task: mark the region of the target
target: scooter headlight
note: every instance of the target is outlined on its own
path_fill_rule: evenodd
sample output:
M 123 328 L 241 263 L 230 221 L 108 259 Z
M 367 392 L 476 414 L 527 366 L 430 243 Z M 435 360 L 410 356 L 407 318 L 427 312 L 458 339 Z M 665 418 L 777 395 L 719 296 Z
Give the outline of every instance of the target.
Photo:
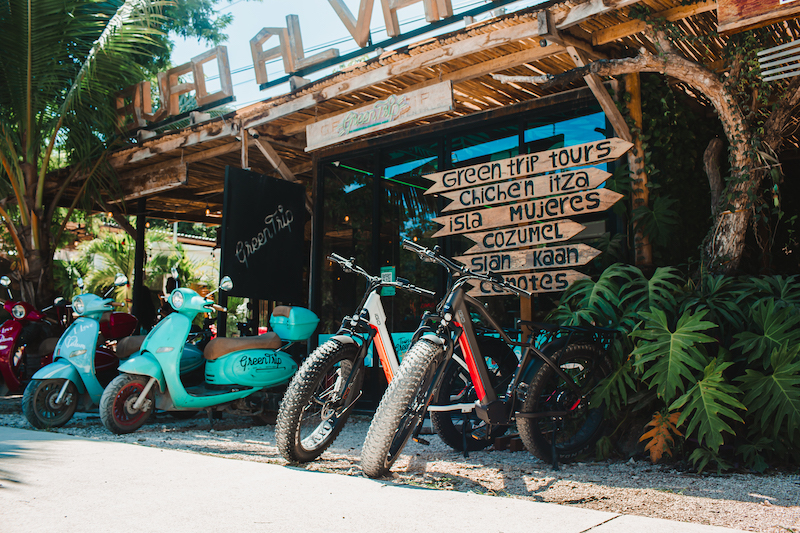
M 73 299 L 72 306 L 74 313 L 79 314 L 77 315 L 82 315 L 85 310 L 85 306 L 83 300 L 79 297 L 75 297 L 77 298 Z
M 20 304 L 16 304 L 12 309 L 11 314 L 17 319 L 23 319 L 26 315 L 26 311 L 24 306 Z
M 175 310 L 179 310 L 183 306 L 184 302 L 184 297 L 182 293 L 178 291 L 174 291 L 170 298 L 170 303 L 171 307 Z

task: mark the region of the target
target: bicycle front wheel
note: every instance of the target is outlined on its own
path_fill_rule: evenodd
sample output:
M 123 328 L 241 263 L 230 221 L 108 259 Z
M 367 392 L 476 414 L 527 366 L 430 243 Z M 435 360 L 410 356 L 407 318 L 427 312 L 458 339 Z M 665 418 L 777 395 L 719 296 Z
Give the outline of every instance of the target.
M 517 417 L 517 427 L 522 441 L 530 453 L 546 462 L 552 461 L 554 449 L 559 461 L 570 462 L 589 452 L 603 432 L 605 406 L 594 403 L 591 393 L 610 372 L 610 362 L 597 345 L 585 344 L 567 345 L 558 356 L 557 364 L 577 385 L 582 394 L 577 394 L 555 371 L 550 365 L 543 364 L 531 380 L 520 414 L 543 414 L 539 417 Z
M 279 452 L 289 462 L 307 462 L 315 460 L 333 443 L 343 427 L 349 415 L 351 405 L 359 396 L 364 375 L 363 363 L 357 363 L 358 347 L 354 344 L 347 344 L 331 339 L 316 349 L 304 362 L 292 380 L 281 403 L 276 425 L 276 441 Z
M 443 368 L 444 352 L 443 347 L 423 339 L 413 345 L 406 354 L 398 373 L 388 387 L 381 401 L 368 431 L 363 447 L 361 458 L 362 469 L 367 476 L 373 478 L 380 477 L 388 473 L 414 430 L 424 416 L 428 404 L 433 394 L 438 375 Z

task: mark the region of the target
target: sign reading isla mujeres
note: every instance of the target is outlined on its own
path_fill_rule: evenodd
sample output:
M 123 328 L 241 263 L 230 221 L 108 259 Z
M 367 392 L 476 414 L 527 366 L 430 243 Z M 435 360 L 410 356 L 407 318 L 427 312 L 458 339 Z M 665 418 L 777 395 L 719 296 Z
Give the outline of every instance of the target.
M 616 138 L 612 138 L 453 169 L 423 176 L 434 183 L 424 194 L 438 194 L 452 201 L 441 213 L 457 212 L 433 219 L 442 226 L 433 236 L 462 235 L 477 243 L 457 259 L 474 271 L 502 273 L 507 281 L 532 293 L 564 291 L 572 282 L 589 277 L 574 270 L 551 270 L 585 265 L 599 255 L 599 251 L 587 245 L 566 242 L 583 230 L 584 226 L 564 217 L 604 212 L 624 196 L 601 187 L 610 176 L 608 172 L 595 168 L 581 168 L 617 159 L 632 147 L 632 143 Z M 474 296 L 506 295 L 512 293 L 487 282 L 477 284 L 468 293 Z

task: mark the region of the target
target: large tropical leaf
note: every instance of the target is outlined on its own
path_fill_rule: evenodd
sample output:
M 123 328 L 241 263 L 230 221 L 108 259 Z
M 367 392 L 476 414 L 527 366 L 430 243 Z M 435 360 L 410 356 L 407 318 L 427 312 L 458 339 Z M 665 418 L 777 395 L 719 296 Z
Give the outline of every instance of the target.
M 682 436 L 682 433 L 677 429 L 676 424 L 680 414 L 679 412 L 668 414 L 656 412 L 651 420 L 646 426 L 653 428 L 641 435 L 639 442 L 648 441 L 645 446 L 645 451 L 649 452 L 652 463 L 658 462 L 665 453 L 671 456 L 673 455 L 672 450 L 675 436 Z
M 689 310 L 696 312 L 704 310 L 709 311 L 708 319 L 713 321 L 727 331 L 742 331 L 746 322 L 745 311 L 739 304 L 743 289 L 735 279 L 721 275 L 704 274 L 695 289 L 685 297 L 679 309 L 679 313 Z
M 736 434 L 725 419 L 742 422 L 742 418 L 733 409 L 746 410 L 745 406 L 736 398 L 742 393 L 737 387 L 728 383 L 723 375 L 724 370 L 733 364 L 728 362 L 719 364 L 715 358 L 704 368 L 704 377 L 683 395 L 669 406 L 670 411 L 683 409 L 677 423 L 677 427 L 688 421 L 686 436 L 696 434 L 698 441 L 715 453 L 719 450 L 724 441 L 723 433 Z
M 769 299 L 774 299 L 776 303 L 776 307 L 800 307 L 800 284 L 797 276 L 791 276 L 785 277 L 779 276 L 767 276 L 759 278 L 755 277 L 750 278 L 745 286 L 746 296 L 748 297 L 747 304 L 752 306 L 757 305 Z
M 791 442 L 798 442 L 800 438 L 800 354 L 800 346 L 795 344 L 791 348 L 783 346 L 774 350 L 771 355 L 771 373 L 763 373 L 753 369 L 747 369 L 744 376 L 736 378 L 745 394 L 743 401 L 750 412 L 749 420 L 763 428 L 762 434 L 771 433 L 773 439 L 777 439 L 780 435 L 785 435 Z
M 592 401 L 599 404 L 603 402 L 607 405 L 612 412 L 617 412 L 628 403 L 628 393 L 636 391 L 636 385 L 633 379 L 632 372 L 632 364 L 627 360 L 624 364 L 620 365 L 608 376 L 601 381 L 595 390 Z
M 634 229 L 643 233 L 649 237 L 652 242 L 660 246 L 664 246 L 668 245 L 670 240 L 675 234 L 676 229 L 680 223 L 680 218 L 677 211 L 672 207 L 679 201 L 668 196 L 659 196 L 653 202 L 652 209 L 645 205 L 635 208 L 633 214 Z
M 762 360 L 764 370 L 770 365 L 770 357 L 773 351 L 784 345 L 797 345 L 800 341 L 800 330 L 797 326 L 800 321 L 800 316 L 793 307 L 779 307 L 774 299 L 770 298 L 760 302 L 752 308 L 751 314 L 753 331 L 746 331 L 735 335 L 736 342 L 731 345 L 731 349 L 741 349 L 749 364 L 757 360 Z
M 693 370 L 702 372 L 707 363 L 707 358 L 702 348 L 703 343 L 712 342 L 712 338 L 702 332 L 715 327 L 713 323 L 701 320 L 707 312 L 692 313 L 688 312 L 682 314 L 673 332 L 665 312 L 654 308 L 651 312 L 642 312 L 641 316 L 645 319 L 644 328 L 631 333 L 632 337 L 641 339 L 633 353 L 635 369 L 642 374 L 642 380 L 649 383 L 650 388 L 656 387 L 659 396 L 668 402 L 685 390 L 686 383 L 695 381 Z
M 581 317 L 586 318 L 586 322 L 604 326 L 614 325 L 618 323 L 622 313 L 620 305 L 620 284 L 631 281 L 631 269 L 630 265 L 615 264 L 604 271 L 596 282 L 591 280 L 580 280 L 569 287 L 562 297 L 562 303 L 581 311 Z M 557 311 L 549 316 L 547 320 L 552 320 L 557 316 L 563 316 L 562 312 Z M 569 323 L 577 323 L 573 318 Z
M 622 298 L 621 302 L 623 306 L 636 312 L 643 311 L 648 311 L 652 308 L 660 309 L 672 315 L 677 305 L 676 295 L 681 292 L 685 282 L 678 269 L 671 267 L 658 267 L 649 280 L 643 275 L 632 277 L 631 281 L 621 287 Z

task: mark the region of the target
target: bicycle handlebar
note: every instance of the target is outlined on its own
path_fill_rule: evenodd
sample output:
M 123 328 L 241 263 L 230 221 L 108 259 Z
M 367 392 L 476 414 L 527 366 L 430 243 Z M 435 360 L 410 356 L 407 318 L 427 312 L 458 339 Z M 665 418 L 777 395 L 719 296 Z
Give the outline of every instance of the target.
M 379 276 L 372 276 L 361 267 L 355 264 L 355 258 L 347 259 L 335 253 L 331 253 L 328 257 L 328 259 L 339 264 L 345 272 L 353 272 L 361 275 L 367 279 L 370 283 L 378 284 L 385 287 L 395 287 L 430 297 L 435 297 L 435 291 L 431 291 L 414 285 L 410 283 L 405 278 L 398 278 L 394 282 L 385 281 Z
M 475 279 L 489 282 L 507 289 L 520 295 L 529 297 L 533 294 L 510 283 L 506 282 L 500 274 L 491 271 L 486 274 L 477 273 L 470 270 L 464 265 L 454 260 L 440 254 L 436 249 L 432 250 L 408 240 L 404 239 L 402 245 L 404 249 L 417 253 L 421 260 L 429 262 L 434 262 L 439 264 L 454 273 L 461 274 L 462 278 L 467 279 Z

